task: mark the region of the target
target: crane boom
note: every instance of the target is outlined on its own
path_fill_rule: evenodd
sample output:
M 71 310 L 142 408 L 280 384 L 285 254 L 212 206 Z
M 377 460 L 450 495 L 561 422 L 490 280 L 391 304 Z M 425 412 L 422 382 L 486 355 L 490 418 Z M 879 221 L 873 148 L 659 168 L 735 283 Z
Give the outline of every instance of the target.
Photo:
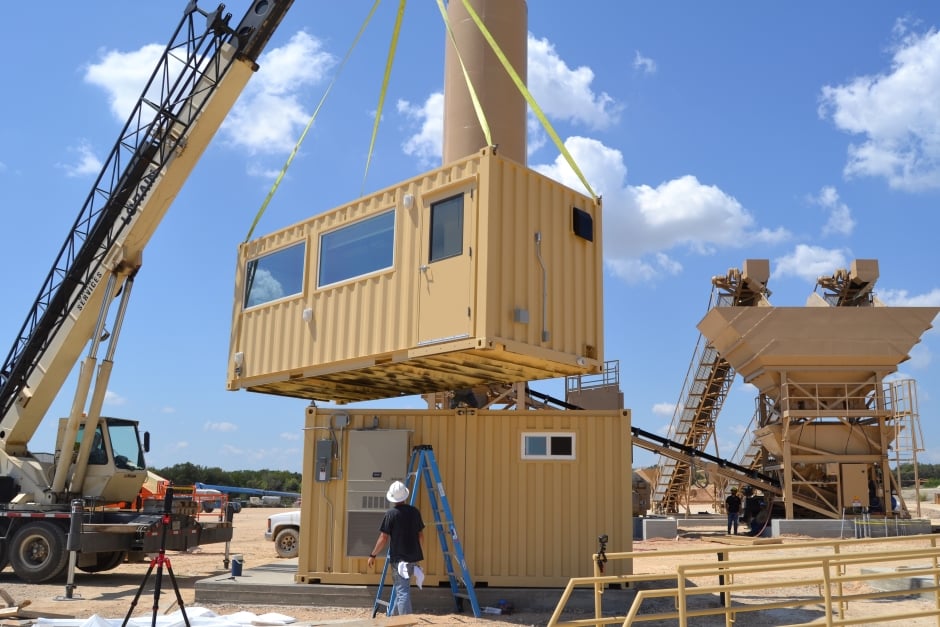
M 293 0 L 253 0 L 240 23 L 233 27 L 223 4 L 208 13 L 189 0 L 182 18 L 115 143 L 10 350 L 0 368 L 0 569 L 9 561 L 17 577 L 31 583 L 57 578 L 68 568 L 100 572 L 161 549 L 179 550 L 232 539 L 232 520 L 201 521 L 196 518 L 195 501 L 174 503 L 173 512 L 159 511 L 151 499 L 138 498 L 147 473 L 144 455 L 149 437 L 140 438 L 137 421 L 100 416 L 116 346 L 134 280 L 142 262 L 143 251 L 203 153 L 257 67 L 257 59 L 291 5 Z M 28 445 L 76 364 L 80 364 L 69 416 L 60 420 L 53 459 L 30 453 Z M 97 351 L 105 346 L 100 364 Z
M 189 2 L 182 19 L 115 144 L 11 348 L 0 368 L 0 447 L 13 454 L 22 453 L 85 348 L 101 326 L 102 313 L 139 269 L 144 248 L 254 70 L 258 56 L 291 5 L 293 0 L 257 0 L 236 28 L 230 25 L 231 14 L 224 14 L 224 5 L 209 13 L 199 9 L 196 2 Z M 206 27 L 197 26 L 198 17 L 205 17 Z

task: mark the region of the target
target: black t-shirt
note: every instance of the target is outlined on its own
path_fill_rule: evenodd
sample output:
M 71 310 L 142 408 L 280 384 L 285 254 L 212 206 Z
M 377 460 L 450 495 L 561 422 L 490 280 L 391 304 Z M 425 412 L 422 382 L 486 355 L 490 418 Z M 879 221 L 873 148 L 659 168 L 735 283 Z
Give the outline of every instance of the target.
M 730 494 L 726 499 L 726 509 L 727 513 L 739 513 L 741 505 L 741 498 L 735 494 Z
M 393 563 L 402 562 L 418 562 L 423 560 L 423 555 L 419 539 L 419 534 L 425 527 L 419 510 L 411 505 L 401 503 L 391 508 L 387 511 L 380 527 L 380 531 L 390 536 L 389 560 Z

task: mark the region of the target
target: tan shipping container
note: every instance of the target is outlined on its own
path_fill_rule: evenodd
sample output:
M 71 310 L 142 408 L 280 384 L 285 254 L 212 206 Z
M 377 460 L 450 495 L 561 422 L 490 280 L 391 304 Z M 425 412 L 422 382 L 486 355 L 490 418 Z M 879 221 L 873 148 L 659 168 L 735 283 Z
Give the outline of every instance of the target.
M 601 210 L 599 202 L 488 150 L 241 245 L 239 252 L 227 388 L 344 402 L 462 389 L 489 383 L 507 383 L 600 372 L 603 365 Z
M 384 512 L 389 506 L 384 493 L 391 482 L 404 476 L 412 446 L 429 444 L 434 452 L 468 565 L 476 586 L 563 587 L 571 577 L 588 576 L 594 571 L 591 556 L 599 550 L 598 536 L 609 535 L 608 552 L 632 550 L 632 445 L 629 411 L 498 411 L 463 409 L 448 411 L 383 411 L 322 409 L 311 407 L 306 412 L 300 553 L 296 580 L 301 583 L 377 585 L 383 561 L 370 570 L 367 563 Z M 425 586 L 447 585 L 448 580 L 425 486 L 422 482 L 415 505 L 421 510 L 425 523 Z M 621 574 L 629 565 L 614 561 L 607 565 L 607 574 Z M 551 439 L 544 456 L 530 443 Z M 331 456 L 323 474 L 317 458 Z

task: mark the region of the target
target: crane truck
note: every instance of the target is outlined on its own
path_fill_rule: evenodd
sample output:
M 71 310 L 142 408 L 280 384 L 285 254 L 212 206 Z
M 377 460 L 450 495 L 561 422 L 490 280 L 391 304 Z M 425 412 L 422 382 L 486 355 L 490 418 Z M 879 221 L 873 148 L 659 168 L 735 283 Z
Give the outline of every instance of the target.
M 72 564 L 87 573 L 111 570 L 127 559 L 140 559 L 164 549 L 185 550 L 201 544 L 230 541 L 232 521 L 199 522 L 194 508 L 181 501 L 172 504 L 140 503 L 137 497 L 147 474 L 144 453 L 149 450 L 149 434 L 140 432 L 137 421 L 101 415 L 117 343 L 144 248 L 252 74 L 258 69 L 257 59 L 292 4 L 292 0 L 254 0 L 237 26 L 223 4 L 207 12 L 191 0 L 92 188 L 0 370 L 0 569 L 10 565 L 18 578 L 31 583 L 60 578 Z M 77 381 L 68 416 L 59 419 L 54 453 L 32 453 L 30 441 L 74 369 Z

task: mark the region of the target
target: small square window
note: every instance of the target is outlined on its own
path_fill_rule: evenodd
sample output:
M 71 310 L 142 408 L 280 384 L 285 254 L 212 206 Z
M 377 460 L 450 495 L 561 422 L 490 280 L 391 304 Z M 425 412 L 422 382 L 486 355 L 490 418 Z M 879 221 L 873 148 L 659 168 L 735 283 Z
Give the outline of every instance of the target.
M 464 197 L 462 194 L 432 204 L 430 210 L 430 230 L 429 263 L 461 255 L 463 251 L 463 243 Z
M 554 432 L 528 432 L 522 434 L 522 458 L 528 460 L 575 460 L 575 434 L 566 432 L 562 433 Z

